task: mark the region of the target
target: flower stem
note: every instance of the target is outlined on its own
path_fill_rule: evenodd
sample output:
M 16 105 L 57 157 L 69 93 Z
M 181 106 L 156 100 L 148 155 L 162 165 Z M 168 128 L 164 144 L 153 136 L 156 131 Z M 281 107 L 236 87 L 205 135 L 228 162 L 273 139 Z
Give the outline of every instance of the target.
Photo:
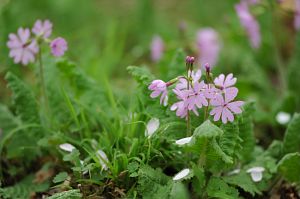
M 187 110 L 187 137 L 191 136 L 191 125 L 190 116 L 190 112 L 191 111 Z M 187 81 L 187 87 L 189 91 L 190 88 L 190 77 L 189 70 L 187 70 L 187 78 L 188 76 Z
M 44 75 L 43 63 L 42 58 L 42 51 L 40 48 L 38 55 L 39 71 L 40 78 L 41 90 L 42 103 L 44 106 L 44 107 L 46 114 L 46 116 L 49 112 L 48 100 L 46 90 Z

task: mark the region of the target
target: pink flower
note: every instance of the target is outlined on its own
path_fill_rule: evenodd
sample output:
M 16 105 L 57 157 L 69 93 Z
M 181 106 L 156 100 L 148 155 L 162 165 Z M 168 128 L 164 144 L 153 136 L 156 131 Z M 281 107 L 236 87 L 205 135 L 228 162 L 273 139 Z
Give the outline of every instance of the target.
M 237 96 L 238 90 L 237 88 L 234 87 L 228 88 L 228 92 L 224 93 L 225 99 L 224 101 L 223 95 L 216 95 L 216 98 L 210 101 L 211 106 L 215 106 L 210 113 L 210 115 L 214 115 L 214 121 L 218 121 L 222 116 L 222 121 L 225 125 L 229 120 L 231 123 L 234 119 L 234 117 L 233 113 L 238 114 L 242 112 L 241 108 L 240 107 L 245 103 L 242 101 L 238 101 L 232 102 L 233 99 Z
M 218 34 L 214 29 L 210 28 L 206 28 L 199 30 L 197 34 L 197 44 L 199 52 L 199 57 L 201 66 L 204 66 L 205 63 L 210 63 L 208 64 L 214 65 L 217 63 L 220 49 L 221 49 L 221 45 L 220 43 Z
M 295 10 L 296 14 L 295 12 L 294 23 L 295 29 L 298 30 L 300 29 L 300 0 L 295 0 Z
M 67 43 L 64 38 L 59 37 L 55 39 L 50 43 L 50 45 L 52 54 L 57 57 L 63 56 L 65 52 L 68 48 Z
M 34 62 L 36 53 L 38 53 L 39 48 L 35 40 L 30 40 L 30 31 L 28 28 L 24 29 L 23 28 L 19 28 L 17 34 L 12 34 L 14 33 L 9 34 L 9 40 L 7 43 L 8 48 L 10 48 L 10 51 L 9 56 L 14 59 L 14 63 L 21 63 L 24 65 L 26 65 L 31 62 Z
M 150 96 L 151 98 L 155 98 L 159 96 L 160 95 L 161 95 L 160 102 L 160 104 L 162 104 L 167 96 L 167 85 L 164 81 L 160 80 L 155 80 L 149 85 L 148 89 L 152 91 L 153 91 Z
M 233 74 L 231 73 L 226 76 L 226 79 L 224 74 L 222 74 L 215 78 L 214 82 L 216 86 L 217 86 L 221 89 L 219 90 L 225 90 L 225 89 L 230 87 L 234 85 L 236 83 L 237 79 L 235 78 L 233 78 Z
M 177 97 L 180 101 L 173 104 L 170 109 L 172 110 L 170 111 L 175 111 L 176 109 L 176 115 L 181 118 L 186 118 L 188 113 L 188 101 L 189 91 L 187 90 L 181 90 L 173 89 L 173 91 L 176 95 Z M 198 117 L 198 113 L 196 108 L 195 106 L 191 109 Z
M 192 77 L 192 82 L 194 83 L 199 81 L 202 75 L 201 70 L 196 70 L 198 71 L 191 71 L 187 72 L 190 74 L 188 75 Z M 187 89 L 187 80 L 184 78 L 179 78 L 179 83 L 177 83 L 176 88 L 176 89 L 180 90 L 185 89 Z
M 52 31 L 52 24 L 49 20 L 45 20 L 43 23 L 41 20 L 37 20 L 35 23 L 33 29 L 32 27 L 32 32 L 37 36 L 42 36 L 43 38 L 47 38 L 51 35 Z
M 252 48 L 259 48 L 261 41 L 260 28 L 258 23 L 255 18 L 251 15 L 250 11 L 249 11 L 247 2 L 245 0 L 241 0 L 241 2 L 240 3 L 235 5 L 235 8 L 239 18 L 242 25 L 245 29 L 248 35 Z
M 151 52 L 151 57 L 152 61 L 156 62 L 160 60 L 163 54 L 164 48 L 164 43 L 162 39 L 157 35 L 153 37 L 150 48 Z
M 193 88 L 190 89 L 189 91 L 190 91 L 189 95 L 187 99 L 188 107 L 189 110 L 193 110 L 195 107 L 202 108 L 202 106 L 208 106 L 208 102 L 205 96 L 204 92 L 206 84 L 205 85 L 204 81 L 199 82 L 195 82 Z

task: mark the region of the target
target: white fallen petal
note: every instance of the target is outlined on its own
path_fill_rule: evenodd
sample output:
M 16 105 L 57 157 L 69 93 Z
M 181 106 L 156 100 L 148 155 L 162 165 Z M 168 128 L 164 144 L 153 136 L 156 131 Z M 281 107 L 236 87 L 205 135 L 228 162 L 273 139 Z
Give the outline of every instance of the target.
M 247 173 L 250 173 L 251 177 L 254 182 L 258 182 L 262 180 L 263 176 L 263 174 L 262 174 L 265 170 L 265 168 L 261 167 L 254 167 L 249 169 L 248 168 Z
M 163 104 L 165 106 L 169 105 L 168 104 L 168 97 L 167 95 L 164 99 Z
M 190 169 L 184 169 L 182 170 L 173 177 L 173 180 L 176 181 L 181 179 L 185 177 L 190 173 Z
M 159 124 L 159 119 L 155 118 L 152 118 L 147 124 L 145 132 L 145 136 L 147 137 L 151 137 L 159 127 L 160 123 Z
M 190 142 L 192 138 L 193 137 L 185 137 L 187 138 L 183 138 L 178 140 L 177 139 L 175 143 L 178 145 L 184 145 L 190 143 Z
M 240 169 L 236 169 L 234 170 L 229 172 L 227 175 L 234 175 L 240 173 Z
M 283 112 L 279 112 L 276 116 L 276 120 L 278 123 L 283 125 L 288 123 L 291 119 L 291 115 L 289 113 Z
M 65 144 L 61 144 L 59 145 L 60 149 L 61 149 L 68 152 L 72 152 L 72 150 L 76 149 L 74 146 L 68 143 L 63 143 Z
M 104 151 L 100 150 L 97 151 L 98 157 L 100 164 L 101 165 L 103 170 L 107 170 L 108 168 L 107 164 L 108 160 L 107 156 Z

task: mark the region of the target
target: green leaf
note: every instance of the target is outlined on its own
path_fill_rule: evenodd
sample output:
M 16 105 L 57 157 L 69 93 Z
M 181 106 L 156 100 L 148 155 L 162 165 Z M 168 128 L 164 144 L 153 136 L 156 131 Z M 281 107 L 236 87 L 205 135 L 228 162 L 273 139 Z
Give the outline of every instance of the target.
M 68 177 L 68 173 L 66 172 L 61 172 L 59 173 L 54 177 L 53 182 L 55 183 L 59 183 L 65 181 Z
M 241 188 L 245 191 L 249 193 L 253 196 L 256 194 L 261 194 L 261 193 L 255 185 L 250 176 L 250 175 L 243 171 L 242 171 L 239 173 L 234 175 L 228 176 L 223 177 L 222 179 L 227 183 Z
M 49 197 L 46 198 L 48 199 L 80 199 L 82 198 L 82 194 L 81 194 L 79 189 L 75 189 L 67 191 L 66 191 L 59 193 L 57 193 Z
M 212 177 L 209 182 L 207 188 L 207 192 L 208 196 L 213 198 L 228 199 L 234 199 L 238 198 L 239 194 L 238 190 L 230 186 L 220 178 L 214 177 Z
M 2 130 L 4 135 L 15 128 L 19 125 L 20 125 L 20 121 L 15 117 L 14 116 L 8 108 L 4 105 L 0 104 L 0 127 Z
M 278 164 L 278 172 L 286 179 L 291 182 L 296 182 L 300 183 L 300 153 L 296 152 L 297 153 L 290 153 L 286 155 L 282 158 Z
M 169 199 L 188 199 L 189 197 L 189 195 L 187 190 L 183 183 L 179 182 L 174 182 L 169 196 Z
M 37 103 L 35 98 L 31 90 L 28 86 L 23 83 L 18 77 L 13 74 L 9 72 L 8 72 L 5 77 L 5 78 L 8 82 L 8 87 L 12 90 L 13 94 L 13 101 L 16 108 L 17 113 L 21 118 L 22 121 L 29 124 L 32 123 L 38 124 L 41 122 L 40 121 Z
M 283 142 L 283 147 L 284 153 L 300 152 L 300 130 L 299 132 L 300 126 L 300 114 L 296 113 L 295 113 L 286 130 Z
M 241 158 L 246 161 L 251 159 L 252 154 L 254 150 L 255 144 L 255 140 L 253 127 L 252 118 L 252 114 L 254 110 L 254 104 L 255 103 L 251 102 L 246 104 L 243 106 L 243 110 L 242 114 L 239 115 L 237 119 L 238 123 L 239 132 L 239 136 L 243 141 L 241 145 L 242 145 L 242 148 L 240 154 L 241 154 Z
M 201 137 L 211 138 L 215 137 L 220 136 L 223 134 L 223 131 L 218 127 L 212 123 L 211 124 L 210 120 L 206 120 L 205 122 L 200 125 L 200 126 L 195 129 L 193 136 L 194 138 Z
M 139 84 L 143 85 L 147 85 L 151 82 L 150 81 L 154 79 L 154 77 L 151 73 L 148 68 L 144 67 L 130 66 L 127 67 L 128 72 L 132 75 Z

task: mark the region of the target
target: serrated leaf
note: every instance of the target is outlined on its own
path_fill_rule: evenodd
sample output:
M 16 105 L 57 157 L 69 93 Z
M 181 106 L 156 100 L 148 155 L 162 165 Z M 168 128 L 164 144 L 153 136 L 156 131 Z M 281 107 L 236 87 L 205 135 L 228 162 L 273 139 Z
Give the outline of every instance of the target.
M 171 199 L 188 199 L 189 197 L 189 195 L 187 190 L 183 183 L 179 182 L 174 182 L 170 192 L 169 197 Z
M 80 199 L 82 198 L 82 194 L 81 194 L 79 189 L 75 189 L 71 190 L 58 193 L 55 194 L 49 197 L 46 198 L 48 199 Z
M 234 199 L 238 198 L 239 194 L 238 190 L 230 186 L 220 178 L 214 177 L 212 177 L 209 182 L 207 188 L 207 192 L 208 196 L 213 198 L 228 199 Z
M 68 173 L 66 172 L 61 172 L 59 173 L 54 177 L 53 182 L 55 183 L 59 183 L 65 181 L 68 177 Z
M 295 113 L 286 130 L 283 142 L 283 150 L 286 155 L 286 153 L 299 152 L 300 150 L 300 130 L 299 132 L 300 126 L 300 114 L 296 113 Z
M 223 131 L 218 127 L 212 123 L 211 124 L 210 120 L 206 120 L 205 122 L 200 125 L 200 126 L 196 128 L 193 134 L 194 139 L 195 138 L 200 137 L 212 138 L 214 137 L 221 136 L 223 133 Z
M 128 66 L 127 69 L 130 74 L 134 77 L 136 81 L 142 85 L 147 85 L 151 82 L 150 81 L 154 79 L 154 77 L 151 73 L 148 68 L 144 67 L 130 66 Z
M 286 179 L 291 182 L 296 182 L 300 183 L 300 153 L 296 152 L 297 153 L 291 153 L 287 154 L 282 158 L 278 164 L 278 172 Z
M 256 194 L 261 194 L 261 193 L 258 189 L 253 182 L 251 178 L 248 174 L 243 171 L 241 171 L 241 172 L 235 175 L 227 176 L 223 177 L 222 179 L 227 183 L 241 188 L 245 191 L 249 193 L 253 196 Z

